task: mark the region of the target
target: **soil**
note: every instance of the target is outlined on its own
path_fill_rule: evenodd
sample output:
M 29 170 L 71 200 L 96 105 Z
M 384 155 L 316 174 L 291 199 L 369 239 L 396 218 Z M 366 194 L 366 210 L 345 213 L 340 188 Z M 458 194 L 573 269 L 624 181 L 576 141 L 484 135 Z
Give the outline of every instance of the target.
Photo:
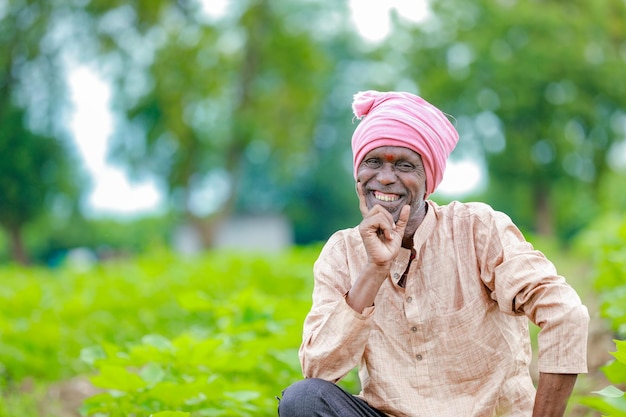
M 41 415 L 44 417 L 50 416 L 61 417 L 81 417 L 79 410 L 84 400 L 100 392 L 97 388 L 93 387 L 86 377 L 77 377 L 52 385 L 48 390 L 44 399 L 41 405 Z

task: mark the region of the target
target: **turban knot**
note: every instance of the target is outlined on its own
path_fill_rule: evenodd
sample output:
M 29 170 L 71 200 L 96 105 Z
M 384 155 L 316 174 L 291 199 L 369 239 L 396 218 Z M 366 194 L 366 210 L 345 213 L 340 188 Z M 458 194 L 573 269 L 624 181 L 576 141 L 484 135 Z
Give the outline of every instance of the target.
M 426 175 L 427 195 L 432 194 L 441 182 L 448 157 L 458 142 L 458 133 L 446 116 L 437 108 L 420 97 L 406 92 L 381 92 L 370 90 L 355 94 L 352 108 L 356 117 L 361 120 L 352 137 L 352 145 L 355 180 L 357 176 L 358 167 L 367 153 L 376 148 L 386 146 L 399 146 L 413 150 L 421 156 Z

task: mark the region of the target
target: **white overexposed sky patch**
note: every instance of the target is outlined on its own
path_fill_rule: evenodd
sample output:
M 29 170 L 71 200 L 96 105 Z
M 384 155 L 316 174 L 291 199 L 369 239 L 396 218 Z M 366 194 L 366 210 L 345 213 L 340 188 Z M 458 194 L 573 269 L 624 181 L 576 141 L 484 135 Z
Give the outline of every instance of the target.
M 362 37 L 372 42 L 378 42 L 383 40 L 389 33 L 391 29 L 391 24 L 390 13 L 391 9 L 395 9 L 398 13 L 403 18 L 416 23 L 423 21 L 429 14 L 428 0 L 395 0 L 381 1 L 359 0 L 350 0 L 349 4 L 356 27 Z
M 218 19 L 225 15 L 227 11 L 229 4 L 230 0 L 200 0 L 200 3 L 202 12 L 211 18 Z
M 614 143 L 609 150 L 607 158 L 609 166 L 616 171 L 626 171 L 626 137 L 624 140 Z
M 112 117 L 108 107 L 111 97 L 110 87 L 92 71 L 86 67 L 79 67 L 71 71 L 68 78 L 74 110 L 70 123 L 70 127 L 73 132 L 77 149 L 88 171 L 96 171 L 102 168 L 107 150 L 109 137 L 112 132 Z
M 84 203 L 87 215 L 114 215 L 118 216 L 139 215 L 157 211 L 163 205 L 163 197 L 154 181 L 146 181 L 139 183 L 132 183 L 122 169 L 111 165 L 106 160 L 109 147 L 109 140 L 113 130 L 113 121 L 110 109 L 111 91 L 109 85 L 97 75 L 95 71 L 87 67 L 78 66 L 69 73 L 68 78 L 74 110 L 70 120 L 70 128 L 73 134 L 74 141 L 85 168 L 91 179 L 92 187 Z
M 462 160 L 460 161 L 448 161 L 442 182 L 437 189 L 435 193 L 450 197 L 461 197 L 477 190 L 484 185 L 483 182 L 485 177 L 480 165 L 472 161 Z

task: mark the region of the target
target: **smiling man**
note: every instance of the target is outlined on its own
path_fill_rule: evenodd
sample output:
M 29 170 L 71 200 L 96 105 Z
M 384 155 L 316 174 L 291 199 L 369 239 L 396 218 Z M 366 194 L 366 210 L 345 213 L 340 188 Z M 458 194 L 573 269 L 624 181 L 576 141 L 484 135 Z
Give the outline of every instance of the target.
M 552 263 L 530 245 L 507 216 L 481 203 L 452 203 L 441 207 L 427 198 L 441 182 L 447 159 L 458 141 L 458 133 L 445 115 L 434 106 L 411 93 L 366 91 L 355 95 L 353 109 L 360 122 L 352 138 L 356 187 L 363 219 L 357 227 L 336 232 L 326 243 L 314 267 L 313 307 L 305 319 L 300 358 L 305 379 L 287 387 L 279 404 L 280 417 L 334 416 L 454 417 L 558 417 L 563 415 L 578 374 L 586 371 L 586 356 L 588 313 L 574 290 L 558 275 Z M 528 319 L 541 327 L 538 352 L 540 377 L 536 389 L 529 373 L 531 353 L 528 331 Z M 358 366 L 362 391 L 357 395 L 348 394 L 335 383 Z

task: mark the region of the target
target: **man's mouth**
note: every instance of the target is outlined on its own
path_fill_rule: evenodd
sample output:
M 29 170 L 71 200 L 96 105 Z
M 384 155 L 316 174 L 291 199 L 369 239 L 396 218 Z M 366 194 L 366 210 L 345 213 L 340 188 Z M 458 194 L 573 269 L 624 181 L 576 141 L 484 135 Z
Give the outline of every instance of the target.
M 379 191 L 374 191 L 374 196 L 377 200 L 385 202 L 392 202 L 396 201 L 400 199 L 400 196 L 396 194 L 391 194 L 383 193 Z

